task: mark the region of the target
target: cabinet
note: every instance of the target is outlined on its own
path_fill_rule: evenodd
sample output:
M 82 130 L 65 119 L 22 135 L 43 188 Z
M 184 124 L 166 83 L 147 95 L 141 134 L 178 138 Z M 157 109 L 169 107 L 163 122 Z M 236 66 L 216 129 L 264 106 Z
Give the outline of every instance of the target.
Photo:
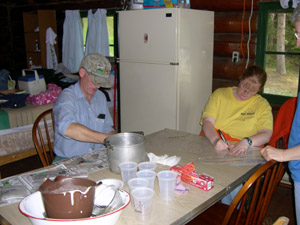
M 40 66 L 43 68 L 47 68 L 46 57 L 46 31 L 50 26 L 57 35 L 56 14 L 56 10 L 39 10 L 32 12 L 23 12 L 23 19 L 24 31 L 26 51 L 27 65 L 31 56 L 34 66 Z M 56 43 L 55 48 L 56 54 L 58 57 L 58 48 Z M 38 50 L 36 47 L 36 41 L 38 44 Z

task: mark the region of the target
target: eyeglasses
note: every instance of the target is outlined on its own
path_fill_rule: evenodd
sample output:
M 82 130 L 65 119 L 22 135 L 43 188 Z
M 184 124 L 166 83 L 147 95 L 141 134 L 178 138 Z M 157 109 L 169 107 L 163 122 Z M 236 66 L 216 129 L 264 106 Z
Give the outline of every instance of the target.
M 242 83 L 241 81 L 239 87 L 245 91 L 249 94 L 252 95 L 257 93 L 259 91 L 253 88 L 250 87 L 252 86 L 248 84 L 250 83 L 246 83 L 242 81 Z

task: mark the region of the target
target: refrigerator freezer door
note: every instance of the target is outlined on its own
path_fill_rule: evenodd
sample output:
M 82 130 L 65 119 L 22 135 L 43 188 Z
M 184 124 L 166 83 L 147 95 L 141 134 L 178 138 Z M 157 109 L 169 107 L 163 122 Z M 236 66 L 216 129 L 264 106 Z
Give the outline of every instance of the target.
M 121 85 L 120 89 L 121 117 L 121 132 L 138 131 L 144 131 L 145 135 L 158 131 L 165 128 L 177 129 L 177 120 L 176 109 L 177 105 L 176 100 L 177 96 L 176 95 L 176 72 L 177 66 L 141 63 L 124 62 L 120 61 L 120 72 L 121 70 L 120 79 Z
M 138 10 L 136 10 L 119 12 L 119 38 L 120 60 L 133 61 L 146 61 L 162 63 L 178 62 L 177 44 L 178 42 L 177 28 L 178 18 L 178 9 L 174 8 L 169 9 Z

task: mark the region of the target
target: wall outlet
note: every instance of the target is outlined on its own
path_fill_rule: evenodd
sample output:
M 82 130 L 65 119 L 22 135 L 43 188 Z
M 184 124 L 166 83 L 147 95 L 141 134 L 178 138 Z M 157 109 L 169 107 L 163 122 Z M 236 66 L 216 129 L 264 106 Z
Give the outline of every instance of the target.
M 239 61 L 239 57 L 240 53 L 237 51 L 233 51 L 232 54 L 232 62 L 234 63 L 238 63 Z

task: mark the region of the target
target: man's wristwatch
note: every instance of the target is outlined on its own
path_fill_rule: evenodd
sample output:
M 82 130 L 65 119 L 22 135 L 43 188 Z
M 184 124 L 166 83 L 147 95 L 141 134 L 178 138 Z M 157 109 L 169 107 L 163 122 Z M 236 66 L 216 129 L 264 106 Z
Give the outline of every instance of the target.
M 246 139 L 248 143 L 248 151 L 251 151 L 252 141 L 253 140 L 248 137 L 243 138 Z

